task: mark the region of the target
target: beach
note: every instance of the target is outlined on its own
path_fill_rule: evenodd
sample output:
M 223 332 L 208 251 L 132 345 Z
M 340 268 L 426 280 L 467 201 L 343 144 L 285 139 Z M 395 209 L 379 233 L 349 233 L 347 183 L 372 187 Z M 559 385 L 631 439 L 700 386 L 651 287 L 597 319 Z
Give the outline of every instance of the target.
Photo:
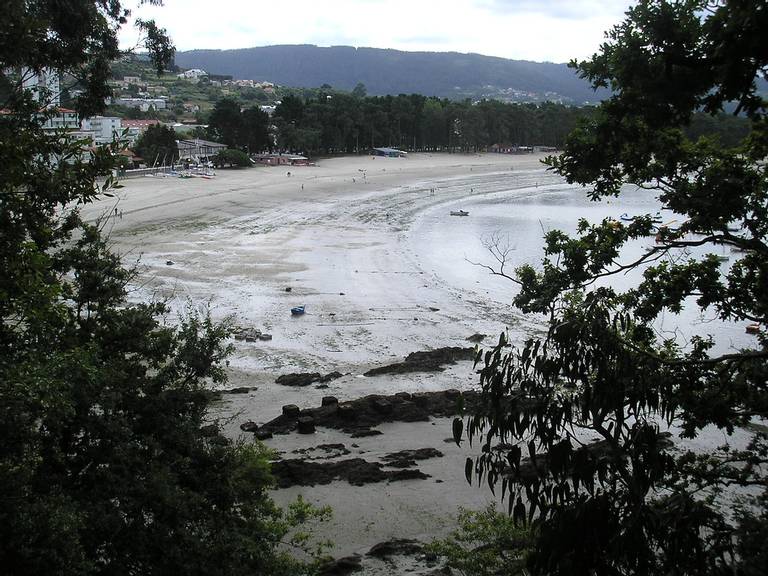
M 515 284 L 478 265 L 499 266 L 485 248 L 500 209 L 508 220 L 499 220 L 497 241 L 507 243 L 510 263 L 535 263 L 540 257 L 541 237 L 547 228 L 574 225 L 580 215 L 598 220 L 619 211 L 655 212 L 655 200 L 639 196 L 621 207 L 609 204 L 589 205 L 582 190 L 568 185 L 541 165 L 542 155 L 497 155 L 412 154 L 407 158 L 348 157 L 323 160 L 309 167 L 263 167 L 219 172 L 213 180 L 146 177 L 126 181 L 114 196 L 83 207 L 88 220 L 100 219 L 113 247 L 128 264 L 137 262 L 139 274 L 130 291 L 130 300 L 162 299 L 169 304 L 171 324 L 189 307 L 208 308 L 215 320 L 227 319 L 244 333 L 269 335 L 269 339 L 234 340 L 226 391 L 212 413 L 229 437 L 251 440 L 253 434 L 240 431 L 245 422 L 261 426 L 281 415 L 284 405 L 313 410 L 330 397 L 342 403 L 374 394 L 389 397 L 401 392 L 408 401 L 447 390 L 470 391 L 479 388 L 472 360 L 462 359 L 431 370 L 364 376 L 371 369 L 400 362 L 410 353 L 453 347 L 491 346 L 506 331 L 514 343 L 544 332 L 542 319 L 523 316 L 510 305 Z M 427 541 L 452 529 L 459 506 L 477 510 L 498 499 L 485 487 L 469 486 L 464 476 L 464 461 L 480 448 L 451 443 L 451 417 L 434 415 L 422 420 L 383 423 L 370 427 L 376 435 L 352 437 L 348 430 L 318 426 L 313 434 L 276 434 L 264 442 L 284 459 L 300 458 L 320 464 L 357 458 L 383 464 L 395 452 L 430 448 L 439 452 L 415 463 L 423 478 L 375 481 L 354 485 L 345 479 L 312 486 L 290 485 L 273 492 L 276 501 L 285 505 L 299 495 L 315 504 L 333 506 L 334 518 L 322 528 L 320 536 L 335 541 L 334 556 L 364 553 L 374 545 L 397 537 Z M 274 380 L 290 373 L 338 374 L 335 378 L 302 386 L 284 386 Z M 305 314 L 292 316 L 291 307 L 305 306 Z M 472 217 L 485 212 L 483 229 Z M 462 209 L 470 212 L 466 217 L 450 215 Z

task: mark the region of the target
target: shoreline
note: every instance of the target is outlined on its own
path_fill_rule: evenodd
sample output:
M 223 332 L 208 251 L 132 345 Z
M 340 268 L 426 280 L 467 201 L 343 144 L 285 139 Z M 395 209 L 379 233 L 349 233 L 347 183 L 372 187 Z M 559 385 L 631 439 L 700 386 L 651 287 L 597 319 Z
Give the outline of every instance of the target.
M 166 298 L 174 312 L 208 303 L 216 320 L 232 315 L 237 326 L 270 334 L 269 341 L 236 341 L 226 388 L 250 388 L 246 393 L 224 395 L 212 413 L 229 437 L 251 439 L 239 429 L 246 420 L 260 425 L 278 416 L 283 405 L 294 404 L 301 409 L 318 407 L 324 395 L 337 397 L 340 403 L 370 395 L 471 390 L 478 385 L 471 361 L 462 360 L 440 371 L 362 376 L 369 369 L 401 361 L 407 354 L 448 346 L 471 347 L 466 338 L 478 333 L 489 335 L 489 344 L 506 328 L 518 339 L 536 329 L 536 322 L 506 310 L 501 316 L 496 308 L 445 283 L 418 257 L 419 239 L 412 236 L 413 225 L 429 210 L 442 210 L 464 199 L 532 185 L 532 181 L 560 182 L 541 168 L 541 155 L 510 156 L 502 155 L 416 154 L 403 159 L 361 157 L 325 159 L 313 167 L 270 167 L 218 172 L 215 179 L 140 178 L 126 181 L 114 199 L 106 198 L 82 209 L 88 220 L 108 213 L 109 240 L 119 253 L 141 259 L 140 285 L 132 292 L 131 299 Z M 309 487 L 294 486 L 274 491 L 272 496 L 283 506 L 299 495 L 312 503 L 334 507 L 334 520 L 319 528 L 319 535 L 336 541 L 333 556 L 364 552 L 373 545 L 393 538 L 429 539 L 450 531 L 458 507 L 479 508 L 496 499 L 485 489 L 467 485 L 462 467 L 470 448 L 444 442 L 450 435 L 450 418 L 433 418 L 425 422 L 384 423 L 376 427 L 384 434 L 352 440 L 341 432 L 319 426 L 313 435 L 278 434 L 264 443 L 292 459 L 295 450 L 340 443 L 354 456 L 376 461 L 395 451 L 433 447 L 445 455 L 417 462 L 428 478 L 352 486 L 343 480 Z M 274 383 L 277 376 L 295 372 L 329 372 L 339 370 L 343 375 L 321 386 L 287 387 Z M 307 314 L 293 318 L 288 310 L 297 304 L 307 306 Z

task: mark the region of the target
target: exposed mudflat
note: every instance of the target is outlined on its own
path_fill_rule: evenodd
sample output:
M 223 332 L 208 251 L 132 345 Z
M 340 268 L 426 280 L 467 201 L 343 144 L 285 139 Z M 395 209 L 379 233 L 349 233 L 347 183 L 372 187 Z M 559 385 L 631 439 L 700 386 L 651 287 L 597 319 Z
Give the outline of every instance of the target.
M 107 216 L 103 226 L 127 262 L 139 260 L 140 277 L 130 293 L 133 299 L 163 298 L 171 307 L 170 323 L 189 306 L 209 307 L 215 319 L 228 319 L 237 327 L 227 382 L 212 415 L 231 437 L 260 438 L 277 453 L 275 500 L 286 504 L 299 495 L 311 502 L 334 507 L 334 516 L 319 536 L 335 540 L 334 556 L 345 559 L 328 569 L 329 574 L 349 573 L 359 567 L 367 574 L 437 574 L 441 566 L 422 552 L 419 544 L 450 531 L 458 507 L 479 508 L 496 499 L 486 488 L 467 485 L 463 462 L 479 448 L 451 442 L 451 419 L 459 411 L 458 397 L 469 407 L 478 385 L 473 346 L 491 346 L 505 330 L 514 342 L 543 331 L 540 319 L 519 314 L 510 305 L 515 285 L 472 263 L 496 265 L 480 238 L 503 212 L 511 218 L 497 220 L 508 236 L 494 236 L 498 247 L 506 242 L 508 265 L 538 261 L 542 230 L 576 221 L 577 215 L 595 219 L 612 213 L 656 211 L 647 204 L 593 207 L 578 200 L 584 194 L 543 169 L 538 156 L 413 154 L 406 159 L 360 157 L 323 160 L 313 167 L 278 168 L 221 171 L 214 180 L 145 178 L 126 181 L 115 197 L 84 207 L 85 217 Z M 450 218 L 451 210 L 469 210 L 466 218 Z M 739 345 L 743 327 L 733 330 L 733 346 Z M 295 317 L 289 309 L 304 305 L 306 313 Z

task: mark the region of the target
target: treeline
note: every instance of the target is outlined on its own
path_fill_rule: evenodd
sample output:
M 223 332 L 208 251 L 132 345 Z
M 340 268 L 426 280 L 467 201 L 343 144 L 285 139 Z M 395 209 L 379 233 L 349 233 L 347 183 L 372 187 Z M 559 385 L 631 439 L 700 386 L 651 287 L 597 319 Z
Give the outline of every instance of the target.
M 413 151 L 437 151 L 468 152 L 485 150 L 496 144 L 527 146 L 538 145 L 558 147 L 563 145 L 566 136 L 575 126 L 578 119 L 590 113 L 591 108 L 580 108 L 551 103 L 535 104 L 511 104 L 485 100 L 475 104 L 468 100 L 459 102 L 414 94 L 408 95 L 373 97 L 363 96 L 364 88 L 359 86 L 353 93 L 331 92 L 307 99 L 291 95 L 284 97 L 274 114 L 275 144 L 281 150 L 319 154 L 356 153 L 375 147 L 387 146 Z
M 251 153 L 268 149 L 316 155 L 363 153 L 374 147 L 390 147 L 419 152 L 473 152 L 489 150 L 492 146 L 543 146 L 560 148 L 577 123 L 593 114 L 595 108 L 569 106 L 553 103 L 505 103 L 489 99 L 477 102 L 442 99 L 415 94 L 377 97 L 367 97 L 362 83 L 350 93 L 323 89 L 311 95 L 289 94 L 282 99 L 271 119 L 254 106 L 244 109 L 232 98 L 221 99 L 212 111 L 206 136 Z M 711 116 L 697 113 L 685 134 L 694 140 L 703 135 L 717 137 L 724 146 L 737 145 L 750 131 L 744 118 L 727 115 Z

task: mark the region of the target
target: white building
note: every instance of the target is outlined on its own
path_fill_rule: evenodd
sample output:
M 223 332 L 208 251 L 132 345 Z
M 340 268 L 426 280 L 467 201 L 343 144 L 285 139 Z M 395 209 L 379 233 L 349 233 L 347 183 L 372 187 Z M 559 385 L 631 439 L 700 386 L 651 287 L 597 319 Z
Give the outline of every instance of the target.
M 122 133 L 122 119 L 118 117 L 96 116 L 82 120 L 82 130 L 91 133 L 93 139 L 95 144 L 104 144 L 112 142 L 116 137 L 120 137 Z
M 36 100 L 46 107 L 58 107 L 60 104 L 60 83 L 58 73 L 50 69 L 45 68 L 38 73 L 31 69 L 26 67 L 22 69 L 22 85 L 24 90 L 30 90 Z
M 141 98 L 121 97 L 113 100 L 115 104 L 129 107 L 138 108 L 146 112 L 151 106 L 156 110 L 166 109 L 166 99 L 162 98 Z
M 80 128 L 80 122 L 77 114 L 74 110 L 58 107 L 52 111 L 56 113 L 46 119 L 42 126 L 43 130 L 57 130 L 78 131 Z
M 198 80 L 203 77 L 207 77 L 208 73 L 201 69 L 191 69 L 177 74 L 177 77 L 181 79 Z

